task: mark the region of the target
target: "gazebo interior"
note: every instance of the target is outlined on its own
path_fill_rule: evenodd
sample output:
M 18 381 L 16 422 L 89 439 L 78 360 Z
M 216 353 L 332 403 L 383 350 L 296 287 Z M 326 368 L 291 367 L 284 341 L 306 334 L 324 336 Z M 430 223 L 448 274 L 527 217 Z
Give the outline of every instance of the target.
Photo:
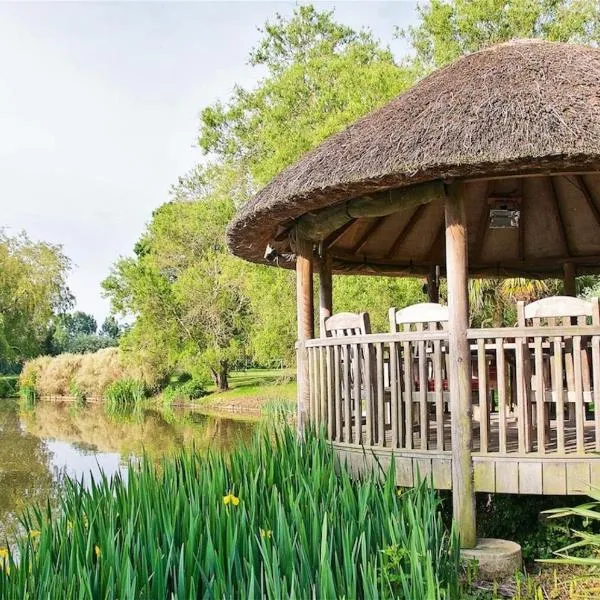
M 500 45 L 463 58 L 424 79 L 406 93 L 325 142 L 281 174 L 245 207 L 228 229 L 232 252 L 248 260 L 296 269 L 298 310 L 298 408 L 300 425 L 323 426 L 339 457 L 357 470 L 390 466 L 393 455 L 398 486 L 412 486 L 420 478 L 429 478 L 437 488 L 453 490 L 454 516 L 459 522 L 463 547 L 475 545 L 474 493 L 478 491 L 529 494 L 584 494 L 590 485 L 600 485 L 600 323 L 599 300 L 575 298 L 575 276 L 600 272 L 600 50 L 570 45 L 523 41 Z M 390 307 L 388 333 L 371 333 L 366 305 L 363 314 L 336 314 L 331 282 L 334 274 L 425 276 L 429 282 L 429 302 L 409 307 Z M 564 295 L 517 306 L 518 322 L 509 328 L 470 328 L 467 284 L 469 277 L 515 277 L 564 279 Z M 313 272 L 319 272 L 319 334 L 314 333 Z M 447 307 L 438 303 L 438 275 L 447 278 Z

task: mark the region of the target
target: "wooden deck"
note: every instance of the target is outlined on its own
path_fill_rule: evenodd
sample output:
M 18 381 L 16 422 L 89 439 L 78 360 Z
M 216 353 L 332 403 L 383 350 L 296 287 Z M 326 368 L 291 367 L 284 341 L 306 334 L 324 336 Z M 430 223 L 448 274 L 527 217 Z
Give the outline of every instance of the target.
M 471 400 L 475 417 L 464 431 L 471 439 L 475 491 L 529 494 L 584 494 L 590 485 L 600 486 L 600 327 L 580 320 L 575 327 L 560 323 L 511 328 L 469 330 L 472 369 Z M 305 346 L 308 356 L 310 419 L 317 426 L 324 426 L 340 458 L 356 470 L 389 465 L 393 454 L 399 486 L 412 486 L 419 477 L 431 476 L 436 487 L 449 490 L 452 485 L 452 455 L 450 377 L 447 331 L 434 328 L 427 330 L 361 335 L 354 332 L 346 336 L 307 340 Z
M 589 486 L 600 486 L 600 454 L 595 454 L 595 431 L 593 421 L 585 426 L 585 455 L 577 452 L 576 423 L 567 423 L 565 429 L 565 453 L 558 453 L 555 427 L 551 421 L 551 433 L 544 454 L 538 453 L 534 443 L 534 452 L 519 453 L 517 417 L 509 417 L 507 425 L 507 452 L 499 453 L 499 426 L 497 414 L 492 414 L 490 419 L 488 452 L 480 453 L 479 423 L 473 422 L 473 458 L 475 488 L 477 492 L 560 495 L 585 494 Z M 368 446 L 333 441 L 333 445 L 339 458 L 347 461 L 351 468 L 357 473 L 366 468 L 389 468 L 393 454 L 398 484 L 405 487 L 413 486 L 420 478 L 430 478 L 437 489 L 451 489 L 451 470 L 452 462 L 450 428 L 450 415 L 446 415 L 444 422 L 444 450 L 422 450 L 419 431 L 414 431 L 414 450 L 391 448 L 391 432 L 386 432 L 386 446 Z M 430 426 L 428 445 L 434 448 L 437 440 L 437 428 Z

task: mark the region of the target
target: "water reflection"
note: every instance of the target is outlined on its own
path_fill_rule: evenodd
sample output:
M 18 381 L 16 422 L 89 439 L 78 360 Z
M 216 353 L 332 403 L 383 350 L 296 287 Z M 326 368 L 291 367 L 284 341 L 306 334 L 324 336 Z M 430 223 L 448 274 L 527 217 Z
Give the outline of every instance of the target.
M 162 411 L 152 410 L 137 411 L 118 419 L 108 417 L 100 406 L 94 405 L 78 410 L 71 404 L 41 403 L 32 411 L 21 411 L 16 401 L 0 399 L 0 547 L 6 535 L 14 534 L 16 527 L 16 515 L 32 504 L 49 500 L 54 504 L 60 492 L 63 476 L 68 475 L 89 484 L 90 478 L 98 475 L 101 469 L 109 476 L 119 470 L 124 473 L 128 460 L 139 457 L 144 453 L 153 460 L 175 453 L 182 448 L 193 446 L 199 451 L 209 448 L 221 450 L 249 441 L 257 423 L 237 418 L 223 418 L 187 410 Z

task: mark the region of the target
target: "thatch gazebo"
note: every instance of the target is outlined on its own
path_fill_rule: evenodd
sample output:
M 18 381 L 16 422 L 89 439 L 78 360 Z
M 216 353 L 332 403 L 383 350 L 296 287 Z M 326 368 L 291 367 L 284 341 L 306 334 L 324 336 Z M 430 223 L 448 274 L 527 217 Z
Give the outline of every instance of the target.
M 418 474 L 431 476 L 436 487 L 453 489 L 454 509 L 465 548 L 475 545 L 474 491 L 529 493 L 583 493 L 590 483 L 600 484 L 600 461 L 592 452 L 600 450 L 600 332 L 597 303 L 573 299 L 575 275 L 600 272 L 600 50 L 589 47 L 527 40 L 498 45 L 462 58 L 422 80 L 411 89 L 328 140 L 281 173 L 242 209 L 227 231 L 232 253 L 251 261 L 297 269 L 299 419 L 325 424 L 336 450 L 360 470 L 375 457 L 382 463 L 394 455 L 399 484 L 412 485 Z M 397 314 L 398 328 L 386 334 L 350 331 L 332 337 L 326 324 L 333 314 L 331 273 L 428 277 L 431 303 L 421 319 Z M 565 278 L 565 297 L 520 308 L 517 328 L 469 329 L 468 277 L 496 277 Z M 313 268 L 320 272 L 321 337 L 314 338 Z M 447 278 L 448 308 L 436 313 L 438 275 Z

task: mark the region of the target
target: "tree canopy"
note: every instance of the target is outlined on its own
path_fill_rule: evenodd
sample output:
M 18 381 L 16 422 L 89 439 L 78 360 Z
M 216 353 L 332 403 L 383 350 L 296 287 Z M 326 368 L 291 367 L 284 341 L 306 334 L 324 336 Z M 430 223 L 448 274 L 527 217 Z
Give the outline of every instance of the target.
M 54 317 L 71 306 L 73 298 L 67 286 L 66 278 L 71 265 L 60 246 L 30 240 L 24 233 L 11 237 L 0 230 L 0 367 L 7 369 L 10 364 L 18 363 L 45 350 Z
M 400 60 L 367 29 L 357 31 L 339 22 L 332 11 L 322 11 L 310 5 L 298 5 L 289 18 L 277 14 L 261 28 L 262 38 L 249 54 L 249 64 L 262 75 L 253 88 L 235 87 L 230 97 L 201 110 L 197 144 L 212 162 L 183 175 L 172 191 L 170 201 L 158 209 L 135 249 L 135 256 L 120 260 L 103 286 L 116 311 L 137 317 L 134 327 L 123 337 L 120 346 L 164 375 L 175 369 L 199 370 L 206 365 L 221 388 L 225 386 L 228 367 L 246 357 L 264 364 L 276 359 L 293 360 L 295 304 L 293 273 L 284 270 L 246 264 L 228 255 L 223 233 L 236 208 L 246 202 L 258 188 L 326 138 L 397 95 L 433 69 L 487 45 L 517 37 L 539 37 L 556 40 L 598 43 L 600 8 L 596 0 L 432 0 L 419 6 L 419 22 L 413 27 L 396 31 L 407 39 L 414 52 Z M 423 301 L 422 280 L 409 279 L 345 277 L 334 280 L 335 311 L 368 309 L 375 329 L 386 329 L 387 308 Z M 526 282 L 509 282 L 501 289 L 497 283 L 472 288 L 473 305 L 481 322 L 507 318 L 507 298 L 544 292 Z M 499 312 L 490 307 L 495 297 L 501 305 Z

